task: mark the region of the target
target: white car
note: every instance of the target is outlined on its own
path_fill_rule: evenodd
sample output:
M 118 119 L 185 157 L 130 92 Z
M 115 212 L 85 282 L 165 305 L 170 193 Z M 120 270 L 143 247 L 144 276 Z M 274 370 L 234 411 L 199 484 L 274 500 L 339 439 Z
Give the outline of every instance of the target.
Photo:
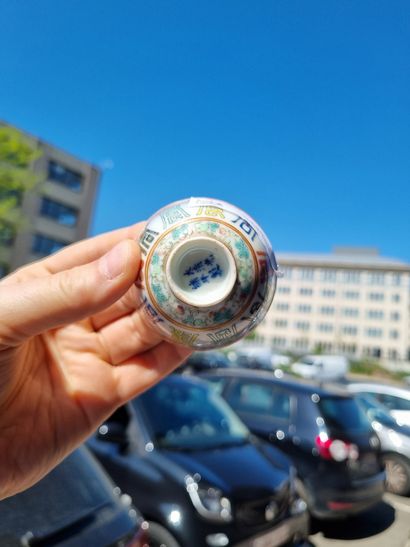
M 349 361 L 345 356 L 339 355 L 306 355 L 298 361 L 291 365 L 291 371 L 307 379 L 311 379 L 320 381 L 324 380 L 328 381 L 341 379 L 345 377 L 349 370 Z
M 354 382 L 349 385 L 349 390 L 359 393 L 369 394 L 388 408 L 394 418 L 402 425 L 410 426 L 410 390 L 403 387 L 370 382 Z

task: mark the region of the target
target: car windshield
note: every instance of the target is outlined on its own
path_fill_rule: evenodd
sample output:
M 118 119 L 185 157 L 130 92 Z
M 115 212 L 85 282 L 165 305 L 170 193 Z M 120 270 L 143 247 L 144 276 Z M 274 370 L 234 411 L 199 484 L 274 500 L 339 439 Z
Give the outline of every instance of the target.
M 371 421 L 376 420 L 383 424 L 388 426 L 392 426 L 397 425 L 396 420 L 392 417 L 387 408 L 386 408 L 376 400 L 373 396 L 369 395 L 357 395 L 356 398 L 359 402 L 359 403 L 365 411 L 368 417 Z
M 353 397 L 324 396 L 320 398 L 318 405 L 328 427 L 339 432 L 369 432 L 371 429 L 371 424 L 364 411 Z
M 188 382 L 162 382 L 142 395 L 139 400 L 157 445 L 163 448 L 189 450 L 197 450 L 214 448 L 227 445 L 241 444 L 247 441 L 249 433 L 246 427 L 223 400 L 207 386 Z

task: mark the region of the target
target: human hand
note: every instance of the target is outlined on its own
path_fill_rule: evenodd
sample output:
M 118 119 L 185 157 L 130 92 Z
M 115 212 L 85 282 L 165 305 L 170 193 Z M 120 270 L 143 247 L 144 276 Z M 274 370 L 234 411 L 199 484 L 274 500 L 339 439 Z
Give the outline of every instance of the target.
M 118 406 L 152 386 L 179 365 L 189 355 L 190 350 L 164 341 L 144 321 L 135 281 L 139 270 L 140 256 L 137 240 L 143 225 L 139 224 L 99 236 L 67 247 L 58 253 L 21 269 L 0 281 L 0 499 L 14 494 L 29 487 L 40 479 L 92 433 Z

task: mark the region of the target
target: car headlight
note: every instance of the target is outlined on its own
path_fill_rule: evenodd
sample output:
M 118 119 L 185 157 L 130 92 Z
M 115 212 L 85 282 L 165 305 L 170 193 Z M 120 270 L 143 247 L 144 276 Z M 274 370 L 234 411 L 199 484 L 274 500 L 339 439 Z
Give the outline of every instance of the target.
M 201 483 L 196 482 L 192 477 L 187 477 L 186 482 L 187 491 L 195 508 L 202 517 L 215 522 L 228 522 L 232 521 L 232 513 L 231 504 L 228 498 L 226 498 L 220 490 L 211 486 Z

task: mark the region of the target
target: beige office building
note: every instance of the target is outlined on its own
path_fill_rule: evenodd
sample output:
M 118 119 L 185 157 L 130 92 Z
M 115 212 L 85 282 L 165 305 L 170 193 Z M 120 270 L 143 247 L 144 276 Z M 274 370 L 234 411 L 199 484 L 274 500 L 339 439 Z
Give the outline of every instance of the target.
M 101 172 L 97 167 L 51 145 L 38 138 L 23 133 L 42 153 L 41 157 L 35 161 L 32 168 L 39 176 L 40 182 L 35 190 L 26 192 L 21 196 L 21 207 L 25 220 L 23 228 L 16 233 L 3 228 L 0 232 L 0 277 L 22 265 L 50 254 L 69 244 L 87 236 Z M 0 125 L 7 125 L 1 122 Z
M 358 358 L 367 356 L 390 360 L 410 360 L 410 264 L 380 256 L 376 249 L 336 248 L 332 254 L 322 255 L 290 253 L 278 254 L 277 258 L 284 277 L 279 279 L 277 293 L 272 306 L 263 322 L 257 329 L 258 338 L 280 350 L 293 350 L 306 353 L 319 348 L 326 352 L 341 353 Z

